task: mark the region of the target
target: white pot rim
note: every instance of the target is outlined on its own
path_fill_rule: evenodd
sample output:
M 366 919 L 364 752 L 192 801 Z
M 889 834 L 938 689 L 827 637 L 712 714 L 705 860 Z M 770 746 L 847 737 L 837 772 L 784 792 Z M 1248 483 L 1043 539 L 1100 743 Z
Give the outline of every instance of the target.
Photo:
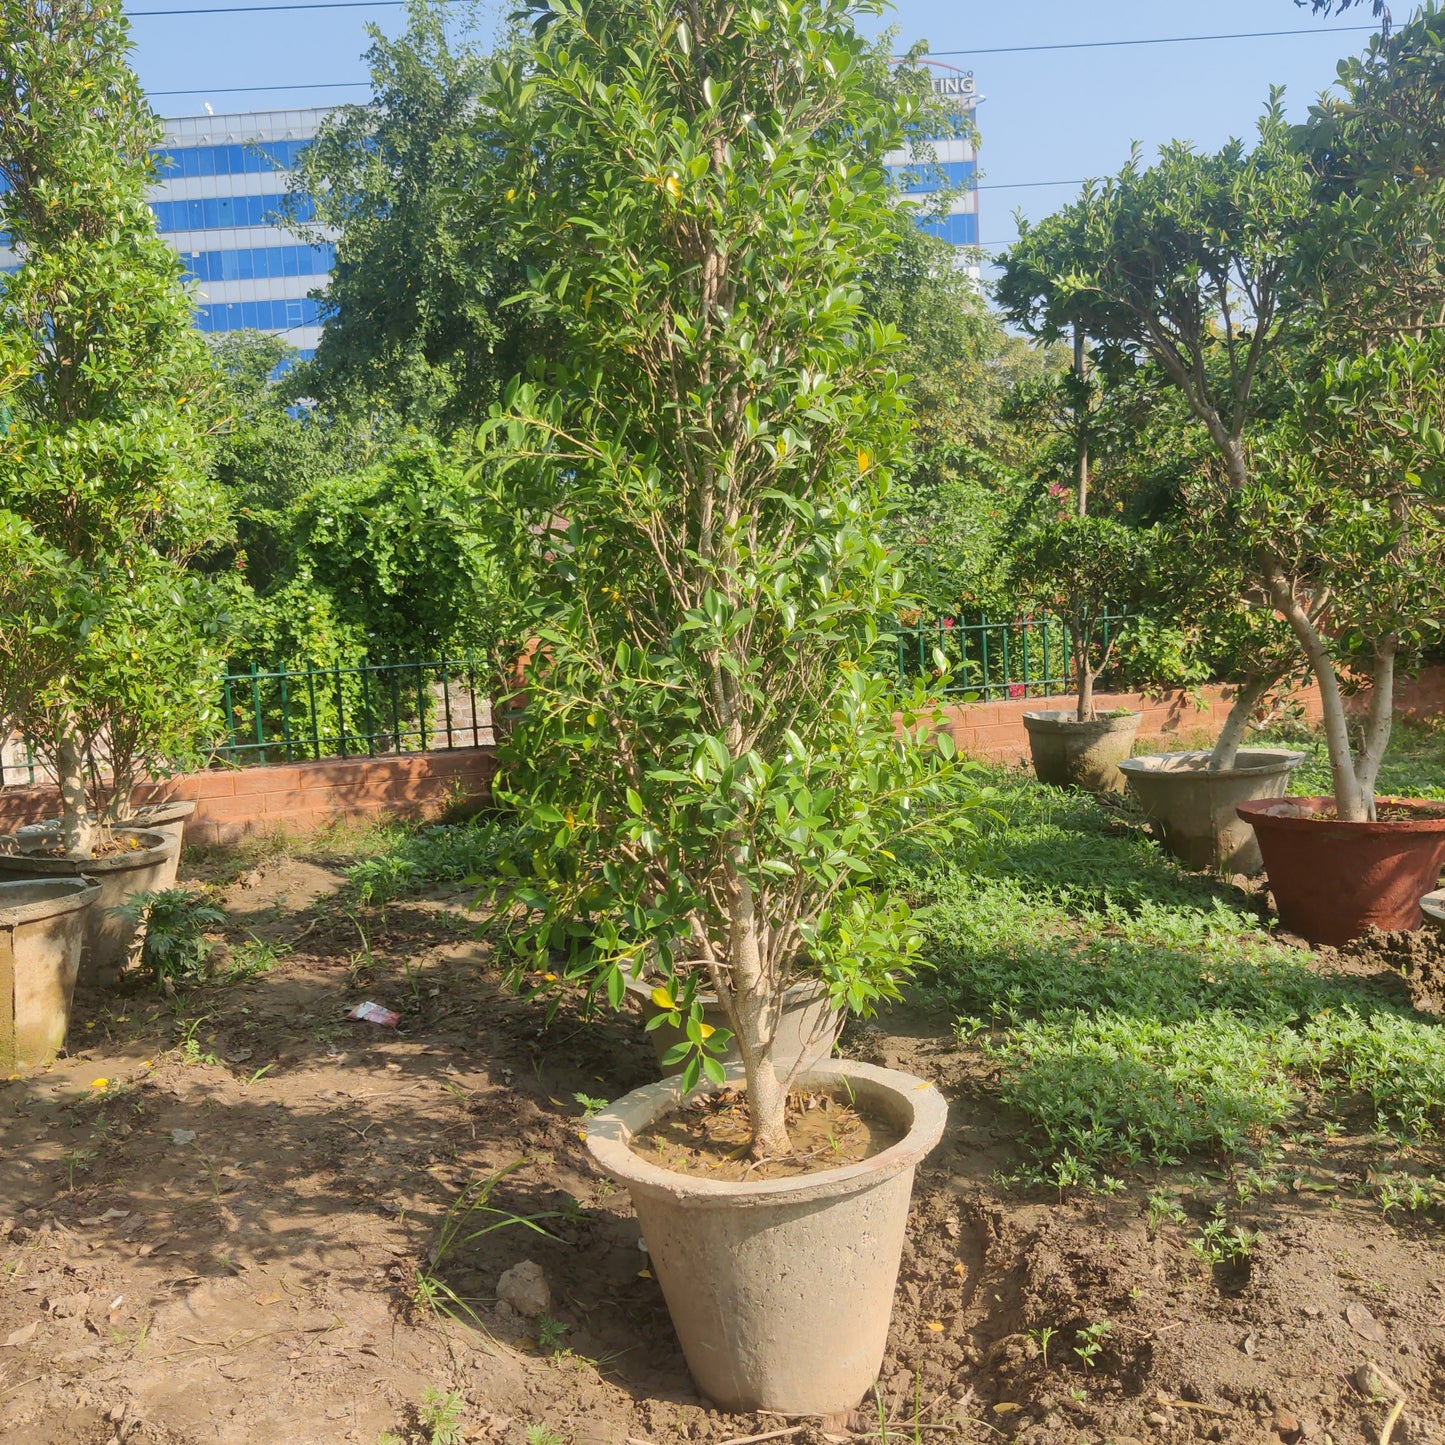
M 586 1144 L 599 1168 L 635 1189 L 665 1196 L 685 1207 L 707 1208 L 802 1204 L 850 1193 L 912 1168 L 937 1145 L 947 1122 L 947 1102 L 932 1084 L 908 1074 L 850 1060 L 834 1059 L 799 1074 L 793 1086 L 847 1082 L 853 1089 L 875 1096 L 892 1095 L 910 1109 L 912 1118 L 904 1138 L 890 1148 L 861 1162 L 790 1178 L 758 1181 L 719 1181 L 662 1169 L 631 1149 L 630 1141 L 658 1118 L 680 1107 L 685 1097 L 678 1078 L 665 1079 L 631 1091 L 588 1122 Z M 740 1087 L 745 1080 L 741 1066 L 729 1070 L 727 1084 Z M 713 1092 L 711 1084 L 700 1092 Z

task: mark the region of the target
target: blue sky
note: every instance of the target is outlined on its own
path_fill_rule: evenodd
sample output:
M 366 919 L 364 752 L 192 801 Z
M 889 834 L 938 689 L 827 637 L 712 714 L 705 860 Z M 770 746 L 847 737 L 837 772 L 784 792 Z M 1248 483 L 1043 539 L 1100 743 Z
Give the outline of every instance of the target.
M 1185 35 L 1298 30 L 1308 32 L 1265 39 L 1017 54 L 962 54 L 943 57 L 974 72 L 985 101 L 977 113 L 983 142 L 982 240 L 992 248 L 1008 244 L 1015 234 L 1013 211 L 1040 217 L 1073 195 L 1075 185 L 1011 189 L 1024 183 L 1072 181 L 1116 171 L 1136 139 L 1148 149 L 1177 136 L 1210 148 L 1250 130 L 1272 83 L 1286 85 L 1289 109 L 1298 115 L 1333 78 L 1338 59 L 1365 46 L 1368 5 L 1331 20 L 1317 20 L 1288 0 L 1214 0 L 1208 7 L 1176 0 L 1018 0 L 1010 4 L 957 0 L 902 0 L 885 22 L 898 26 L 901 46 L 926 38 L 933 52 Z M 361 98 L 365 89 L 322 89 L 322 83 L 364 81 L 365 24 L 369 18 L 391 33 L 401 25 L 401 8 L 145 18 L 140 12 L 221 0 L 136 0 L 131 8 L 136 44 L 134 63 L 151 92 L 209 85 L 210 90 L 153 99 L 161 115 L 198 114 L 209 99 L 216 112 Z M 274 93 L 221 94 L 222 87 L 294 86 Z

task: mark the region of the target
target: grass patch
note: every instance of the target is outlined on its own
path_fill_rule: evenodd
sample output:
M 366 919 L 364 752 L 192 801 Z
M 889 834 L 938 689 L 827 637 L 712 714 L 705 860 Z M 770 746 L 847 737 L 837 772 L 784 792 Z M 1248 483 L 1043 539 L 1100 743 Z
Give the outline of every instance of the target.
M 1393 726 L 1388 753 L 1382 765 L 1376 789 L 1381 795 L 1445 800 L 1445 718 L 1425 721 L 1398 720 Z M 1321 733 L 1292 730 L 1267 734 L 1261 740 L 1276 746 L 1288 746 L 1306 754 L 1306 760 L 1292 776 L 1288 792 L 1297 795 L 1329 795 L 1334 791 L 1326 744 Z
M 909 856 L 904 879 L 921 911 L 934 970 L 929 986 L 960 1012 L 960 1035 L 975 1036 L 999 1070 L 999 1095 L 1031 1124 L 1026 1144 L 1039 1175 L 1085 1182 L 1112 1168 L 1179 1163 L 1191 1156 L 1256 1154 L 1311 1109 L 1368 1109 L 1377 1128 L 1412 1137 L 1434 1134 L 1445 1120 L 1445 1030 L 1349 976 L 1318 972 L 1303 953 L 1275 942 L 1241 894 L 1181 870 L 1106 805 L 1001 775 L 996 805 L 1003 816 L 945 861 Z
M 479 815 L 460 822 L 419 827 L 395 823 L 377 830 L 370 839 L 369 854 L 346 868 L 347 881 L 358 903 L 381 906 L 395 899 L 415 895 L 444 884 L 494 876 L 499 859 L 516 843 L 517 825 L 513 819 L 496 815 Z

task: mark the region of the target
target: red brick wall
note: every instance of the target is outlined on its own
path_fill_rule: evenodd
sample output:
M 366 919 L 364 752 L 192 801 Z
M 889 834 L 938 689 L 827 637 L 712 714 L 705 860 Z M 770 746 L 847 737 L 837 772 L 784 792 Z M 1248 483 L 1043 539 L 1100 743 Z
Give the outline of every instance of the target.
M 1194 693 L 1175 690 L 1161 694 L 1105 693 L 1096 695 L 1096 706 L 1100 713 L 1123 707 L 1143 714 L 1138 736 L 1141 741 L 1156 741 L 1176 750 L 1216 737 L 1229 711 L 1234 691 L 1230 686 L 1210 685 Z M 1069 707 L 1075 700 L 1067 696 L 955 706 L 944 710 L 958 748 L 968 755 L 995 762 L 1011 763 L 1028 757 L 1030 751 L 1021 715 L 1026 711 Z M 1398 681 L 1395 692 L 1395 716 L 1422 722 L 1445 711 L 1445 665 L 1425 668 L 1417 678 Z M 1293 695 L 1309 722 L 1318 722 L 1321 715 L 1318 688 L 1312 683 Z M 1368 706 L 1369 694 L 1365 692 L 1347 699 L 1351 711 L 1361 712 Z
M 187 844 L 231 843 L 256 832 L 307 831 L 339 819 L 383 815 L 410 818 L 436 817 L 457 801 L 486 802 L 495 768 L 494 750 L 487 746 L 371 759 L 363 758 L 235 769 L 213 769 L 172 779 L 150 791 L 153 797 L 194 799 L 198 806 L 186 829 Z M 58 814 L 58 789 L 43 786 L 0 791 L 0 833 Z

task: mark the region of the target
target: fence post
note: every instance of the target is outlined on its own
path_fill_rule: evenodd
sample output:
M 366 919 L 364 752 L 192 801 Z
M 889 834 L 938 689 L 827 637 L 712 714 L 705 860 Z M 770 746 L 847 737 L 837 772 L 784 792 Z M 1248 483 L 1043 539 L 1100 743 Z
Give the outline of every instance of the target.
M 369 676 L 370 663 L 368 654 L 364 659 L 359 670 L 361 675 L 364 717 L 368 755 L 375 758 L 375 726 L 370 697 Z
M 334 666 L 334 674 L 336 697 L 338 709 L 338 739 L 341 750 L 341 756 L 344 760 L 349 756 L 348 743 L 345 720 L 344 697 L 344 691 L 341 666 L 339 660 Z
M 441 664 L 441 677 L 443 688 L 443 699 L 446 734 L 446 745 L 449 750 L 453 747 L 453 739 L 452 716 L 450 705 L 450 690 L 449 667 L 444 655 Z
M 284 660 L 277 663 L 281 709 L 284 753 L 287 764 L 293 760 L 291 732 L 289 722 L 289 698 L 287 685 L 288 673 Z
M 311 736 L 314 760 L 320 761 L 320 746 L 319 723 L 315 682 L 315 671 L 313 662 L 308 658 L 307 663 L 307 682 L 311 729 Z
M 256 754 L 259 759 L 263 758 L 264 740 L 264 731 L 257 664 L 253 661 L 250 665 L 250 673 L 256 746 Z

